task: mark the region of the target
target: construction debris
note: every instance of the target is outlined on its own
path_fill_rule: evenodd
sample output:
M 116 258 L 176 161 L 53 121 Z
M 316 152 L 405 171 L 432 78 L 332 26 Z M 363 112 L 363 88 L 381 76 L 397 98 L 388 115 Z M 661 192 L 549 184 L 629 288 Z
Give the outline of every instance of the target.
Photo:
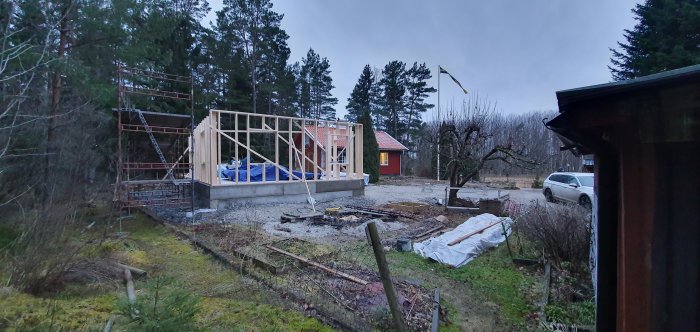
M 470 218 L 453 230 L 436 237 L 420 242 L 414 242 L 414 251 L 424 257 L 432 259 L 442 263 L 457 267 L 463 266 L 475 258 L 481 253 L 490 248 L 495 247 L 506 239 L 501 228 L 492 226 L 504 223 L 509 224 L 512 222 L 510 218 L 500 218 L 491 214 L 483 214 Z
M 313 213 L 303 214 L 296 215 L 287 213 L 283 213 L 281 217 L 280 218 L 281 223 L 294 222 L 298 222 L 312 220 L 321 219 L 324 217 L 324 213 L 314 212 Z
M 319 268 L 325 271 L 342 277 L 348 280 L 364 285 L 368 284 L 369 282 L 361 279 L 339 271 L 333 269 L 326 266 L 309 260 L 305 258 L 291 253 L 275 247 L 270 245 L 265 246 L 271 250 L 280 253 L 298 260 L 309 265 Z

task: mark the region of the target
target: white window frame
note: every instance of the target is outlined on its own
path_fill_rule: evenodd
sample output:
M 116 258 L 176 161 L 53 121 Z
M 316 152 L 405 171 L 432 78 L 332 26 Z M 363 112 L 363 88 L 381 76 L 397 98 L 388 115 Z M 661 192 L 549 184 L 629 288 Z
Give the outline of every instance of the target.
M 380 166 L 388 166 L 389 164 L 389 152 L 387 151 L 380 151 L 380 157 L 379 155 L 380 162 Z M 382 155 L 385 154 L 386 154 L 386 163 L 383 163 L 382 160 Z

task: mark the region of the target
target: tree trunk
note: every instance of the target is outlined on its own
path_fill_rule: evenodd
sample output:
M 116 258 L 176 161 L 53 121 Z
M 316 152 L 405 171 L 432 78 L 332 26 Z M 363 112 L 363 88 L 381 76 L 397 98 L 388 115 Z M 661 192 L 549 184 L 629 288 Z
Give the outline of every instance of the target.
M 48 116 L 48 121 L 46 141 L 46 152 L 44 170 L 44 182 L 43 202 L 46 204 L 50 195 L 51 171 L 55 166 L 56 158 L 55 158 L 57 142 L 56 141 L 57 116 L 59 115 L 62 84 L 61 71 L 60 67 L 57 67 L 53 74 L 51 92 L 51 103 Z M 69 11 L 72 6 L 72 1 L 66 1 L 63 5 L 59 26 L 59 42 L 57 52 L 58 66 L 60 66 L 62 61 L 65 57 L 65 53 L 69 30 L 68 26 L 69 18 Z

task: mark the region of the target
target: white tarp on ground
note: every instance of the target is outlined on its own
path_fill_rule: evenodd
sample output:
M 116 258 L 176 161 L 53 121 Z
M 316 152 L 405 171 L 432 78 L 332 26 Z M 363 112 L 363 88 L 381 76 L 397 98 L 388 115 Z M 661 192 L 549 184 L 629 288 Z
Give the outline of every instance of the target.
M 424 257 L 455 267 L 463 266 L 484 251 L 490 248 L 495 247 L 506 239 L 503 233 L 503 228 L 500 223 L 491 227 L 478 234 L 475 234 L 459 243 L 448 247 L 448 243 L 464 235 L 466 235 L 500 221 L 504 223 L 509 233 L 512 220 L 509 218 L 500 218 L 491 214 L 482 214 L 471 218 L 454 229 L 439 236 L 413 245 L 414 252 Z

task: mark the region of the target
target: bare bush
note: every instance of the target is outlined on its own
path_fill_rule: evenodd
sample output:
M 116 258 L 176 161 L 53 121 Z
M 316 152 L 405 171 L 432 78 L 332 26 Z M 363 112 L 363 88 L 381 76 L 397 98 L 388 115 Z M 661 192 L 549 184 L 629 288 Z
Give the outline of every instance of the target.
M 543 250 L 546 257 L 559 267 L 571 265 L 573 269 L 585 268 L 588 261 L 591 235 L 590 214 L 587 210 L 577 205 L 558 205 L 533 203 L 514 225 L 514 229 L 534 243 L 539 249 Z
M 72 227 L 75 220 L 75 214 L 65 213 L 70 210 L 64 206 L 53 207 L 42 213 L 35 212 L 19 215 L 19 226 L 20 234 L 5 252 L 9 259 L 10 279 L 8 283 L 31 294 L 39 294 L 54 291 L 62 288 L 65 281 L 64 277 L 76 262 L 76 257 L 82 246 L 81 242 L 76 240 L 75 233 Z

